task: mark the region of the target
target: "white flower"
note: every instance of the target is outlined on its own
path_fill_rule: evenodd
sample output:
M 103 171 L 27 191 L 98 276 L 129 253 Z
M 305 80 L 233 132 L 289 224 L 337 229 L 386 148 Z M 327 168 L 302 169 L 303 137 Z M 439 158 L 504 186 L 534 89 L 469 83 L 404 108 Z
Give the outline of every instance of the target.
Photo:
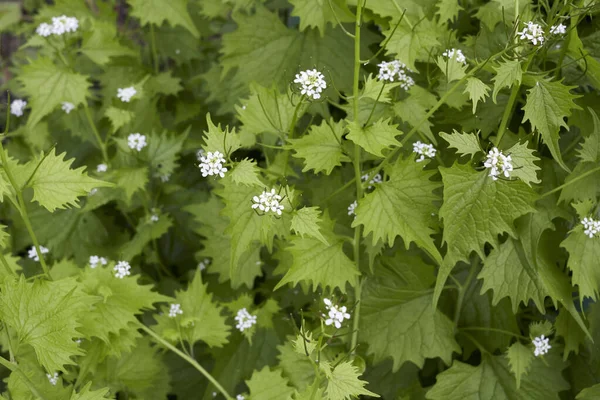
M 89 260 L 90 268 L 94 269 L 95 268 L 99 265 L 107 265 L 108 262 L 106 258 L 104 257 L 100 257 L 96 255 L 92 255 L 94 256 L 90 256 Z
M 39 254 L 37 253 L 36 248 L 37 247 L 33 246 L 28 250 L 28 258 L 32 259 L 37 262 L 41 261 L 40 260 Z M 49 249 L 43 246 L 39 246 L 41 254 L 45 254 L 49 253 Z
M 52 26 L 50 24 L 46 23 L 41 23 L 36 29 L 36 33 L 42 37 L 46 37 L 50 36 L 53 32 Z
M 18 117 L 22 116 L 24 112 L 25 107 L 27 106 L 27 102 L 18 98 L 11 103 L 11 114 L 12 114 Z
M 159 216 L 156 214 L 152 214 L 150 218 L 150 221 L 154 223 L 159 221 Z
M 595 237 L 600 231 L 600 221 L 597 221 L 591 218 L 586 217 L 580 222 L 584 225 L 585 231 L 584 229 L 584 234 L 591 238 Z
M 511 156 L 506 156 L 500 151 L 495 147 L 487 154 L 487 159 L 484 164 L 485 168 L 490 168 L 490 175 L 495 182 L 497 180 L 499 175 L 502 174 L 507 178 L 509 178 L 513 168 L 511 161 Z
M 226 161 L 223 154 L 218 151 L 213 152 L 208 152 L 205 156 L 201 156 L 200 161 L 201 162 L 199 166 L 203 177 L 219 175 L 222 178 L 227 170 L 223 165 Z
M 324 75 L 315 69 L 303 71 L 295 75 L 294 83 L 299 83 L 301 86 L 301 94 L 306 95 L 311 98 L 315 100 L 319 99 L 323 90 L 326 89 L 326 83 L 324 79 Z
M 426 157 L 429 158 L 434 158 L 437 150 L 435 148 L 432 144 L 426 144 L 419 141 L 418 141 L 413 144 L 413 152 L 421 156 L 416 160 L 416 162 L 420 162 L 424 160 Z
M 274 187 L 270 192 L 264 191 L 258 196 L 254 196 L 252 199 L 253 202 L 252 209 L 258 209 L 266 213 L 271 212 L 281 215 L 284 207 L 280 202 L 282 199 L 282 197 L 276 193 Z
M 68 32 L 73 32 L 77 31 L 79 24 L 77 18 L 72 17 L 68 17 L 64 15 L 59 17 L 52 17 L 52 33 L 56 35 L 61 35 Z
M 253 315 L 249 314 L 249 312 L 245 309 L 247 308 L 243 308 L 238 311 L 236 316 L 233 318 L 237 321 L 236 328 L 242 332 L 246 329 L 251 328 L 257 321 L 257 317 Z
M 122 101 L 125 102 L 130 102 L 131 98 L 137 93 L 136 89 L 132 86 L 131 87 L 123 88 L 119 88 L 117 93 L 117 97 Z
M 108 167 L 107 164 L 101 163 L 102 164 L 98 164 L 96 170 L 98 173 L 102 173 L 107 171 Z
M 199 149 L 196 153 L 196 157 L 198 162 L 202 162 L 202 158 L 206 155 L 206 153 L 203 149 Z
M 51 385 L 56 386 L 56 385 L 58 382 L 59 374 L 56 372 L 53 373 L 55 374 L 46 374 L 47 378 L 49 381 Z
M 400 87 L 407 90 L 416 83 L 414 81 L 407 73 L 407 71 L 412 71 L 403 63 L 397 60 L 394 60 L 389 62 L 383 62 L 377 65 L 381 68 L 379 69 L 378 79 L 391 82 L 395 82 L 396 81 L 400 83 Z
M 145 135 L 141 135 L 140 133 L 133 133 L 128 136 L 128 145 L 131 149 L 135 150 L 140 151 L 145 147 L 147 146 L 146 137 Z
M 88 196 L 92 196 L 96 194 L 98 190 L 97 188 L 93 188 L 88 192 Z
M 527 26 L 523 28 L 522 32 L 517 32 L 517 34 L 521 40 L 528 40 L 534 45 L 542 45 L 545 39 L 543 30 L 541 26 L 531 21 L 527 22 Z
M 465 64 L 467 63 L 466 58 L 460 49 L 459 49 L 451 48 L 453 49 L 448 49 L 441 54 L 444 56 L 448 59 L 452 59 L 460 63 Z
M 546 339 L 544 335 L 539 336 L 541 337 L 537 337 L 531 342 L 535 345 L 534 354 L 536 356 L 543 355 L 547 353 L 551 347 L 549 344 L 549 340 L 547 337 Z
M 75 109 L 75 105 L 69 102 L 63 102 L 62 105 L 62 110 L 67 114 L 68 114 L 73 110 Z
M 372 189 L 374 184 L 377 184 L 382 182 L 382 178 L 381 174 L 377 173 L 370 181 L 369 184 L 368 189 Z M 367 173 L 361 177 L 362 182 L 366 182 L 369 177 L 369 174 Z
M 346 305 L 341 307 L 334 305 L 330 299 L 324 298 L 323 300 L 325 304 L 329 314 L 323 316 L 329 317 L 325 320 L 325 324 L 329 326 L 333 324 L 337 329 L 340 329 L 344 320 L 346 319 L 350 319 L 351 315 L 347 311 Z
M 243 395 L 239 394 L 236 396 L 236 400 L 245 400 L 245 397 Z
M 174 318 L 178 315 L 184 314 L 180 304 L 172 304 L 170 305 L 169 316 L 170 318 Z
M 130 271 L 131 267 L 129 263 L 125 261 L 119 261 L 115 267 L 113 269 L 115 272 L 115 277 L 122 279 L 126 276 L 127 276 L 131 275 Z
M 356 200 L 348 206 L 348 215 L 355 215 L 355 210 L 357 206 L 357 202 Z
M 206 258 L 200 262 L 197 267 L 200 271 L 201 271 L 205 270 L 208 265 L 210 265 L 210 261 L 211 262 L 209 258 Z
M 550 30 L 550 34 L 557 35 L 562 34 L 566 34 L 566 26 L 561 23 L 558 25 L 551 26 Z

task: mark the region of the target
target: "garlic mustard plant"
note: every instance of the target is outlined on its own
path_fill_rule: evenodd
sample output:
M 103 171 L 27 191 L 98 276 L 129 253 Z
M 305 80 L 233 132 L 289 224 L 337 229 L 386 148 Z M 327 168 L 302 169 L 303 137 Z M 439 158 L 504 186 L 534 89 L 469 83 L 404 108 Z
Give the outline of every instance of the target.
M 535 46 L 542 46 L 545 40 L 544 31 L 541 25 L 537 24 L 532 21 L 528 21 L 523 29 L 523 30 L 517 33 L 519 39 L 528 41 Z
M 28 258 L 32 259 L 37 262 L 41 261 L 40 260 L 40 256 L 37 251 L 35 246 L 32 246 L 28 251 Z M 39 251 L 40 249 L 41 254 L 47 254 L 49 253 L 49 249 L 43 246 L 39 246 Z
M 512 159 L 510 155 L 507 156 L 503 154 L 503 152 L 494 147 L 488 153 L 486 161 L 484 163 L 484 167 L 490 169 L 489 175 L 495 182 L 500 175 L 504 175 L 505 178 L 509 178 L 511 173 L 513 170 Z
M 170 318 L 174 318 L 178 315 L 184 314 L 180 304 L 171 304 L 170 307 L 169 312 L 169 316 Z
M 128 146 L 133 150 L 137 150 L 135 151 L 140 152 L 143 148 L 147 146 L 146 136 L 139 133 L 133 133 L 127 136 L 128 144 Z
M 550 27 L 549 33 L 553 35 L 562 35 L 566 34 L 566 29 L 567 27 L 561 23 L 557 24 L 559 25 L 554 25 Z
M 115 277 L 122 279 L 131 274 L 130 271 L 131 267 L 129 263 L 125 261 L 118 261 L 118 262 L 113 269 L 115 272 Z
M 346 306 L 340 306 L 334 305 L 332 301 L 328 298 L 324 298 L 323 301 L 325 304 L 327 311 L 327 315 L 324 314 L 325 318 L 325 324 L 329 326 L 330 325 L 334 325 L 336 329 L 340 329 L 344 320 L 350 319 L 351 315 L 347 311 Z
M 58 382 L 59 376 L 60 375 L 56 372 L 52 373 L 54 374 L 46 374 L 46 376 L 49 382 L 52 386 L 56 386 Z
M 442 55 L 448 59 L 450 60 L 454 60 L 455 61 L 466 65 L 467 63 L 466 58 L 460 49 L 451 48 L 453 49 L 448 49 L 443 52 Z
M 552 346 L 549 345 L 549 339 L 547 338 L 543 335 L 539 336 L 541 337 L 536 337 L 532 342 L 534 346 L 534 355 L 537 357 L 541 355 L 544 355 L 548 353 Z
M 69 102 L 63 102 L 61 107 L 63 111 L 67 114 L 68 114 L 75 109 L 75 105 Z
M 322 91 L 328 88 L 323 74 L 315 69 L 309 70 L 303 71 L 298 74 L 296 74 L 294 82 L 300 85 L 300 90 L 302 95 L 306 95 L 309 99 L 316 100 L 320 99 Z
M 263 191 L 259 196 L 253 196 L 252 200 L 254 204 L 251 205 L 252 209 L 260 210 L 266 214 L 269 213 L 274 213 L 278 215 L 282 215 L 282 211 L 284 210 L 284 206 L 280 203 L 282 199 L 282 196 L 276 193 L 274 188 L 269 191 Z
M 236 329 L 242 332 L 247 329 L 249 329 L 257 323 L 257 317 L 249 313 L 246 308 L 241 308 L 243 309 L 238 310 L 236 315 L 234 318 L 236 322 Z
M 89 264 L 90 268 L 95 268 L 100 265 L 103 266 L 107 265 L 108 261 L 105 257 L 101 257 L 96 255 L 93 255 L 89 257 Z
M 435 148 L 432 144 L 427 144 L 417 141 L 413 145 L 413 152 L 420 156 L 416 160 L 416 162 L 421 162 L 425 160 L 425 158 L 434 158 L 437 150 Z
M 102 163 L 100 164 L 98 164 L 96 168 L 96 172 L 101 173 L 106 172 L 108 170 L 108 166 L 106 164 Z
M 117 91 L 117 97 L 123 102 L 130 102 L 133 97 L 137 94 L 137 90 L 132 86 L 131 87 L 121 88 L 120 87 Z
M 585 217 L 581 222 L 584 227 L 584 234 L 588 236 L 589 238 L 593 238 L 600 233 L 600 220 L 595 220 L 591 218 L 587 217 Z
M 348 216 L 355 215 L 355 210 L 358 205 L 356 200 L 348 206 Z
M 223 178 L 228 169 L 224 165 L 226 161 L 223 154 L 218 151 L 210 152 L 209 151 L 206 155 L 202 155 L 199 160 L 200 164 L 201 173 L 203 177 L 212 176 L 219 176 Z
M 27 102 L 21 99 L 16 99 L 11 103 L 10 110 L 11 114 L 12 114 L 18 117 L 22 116 L 24 113 L 25 107 L 27 106 Z

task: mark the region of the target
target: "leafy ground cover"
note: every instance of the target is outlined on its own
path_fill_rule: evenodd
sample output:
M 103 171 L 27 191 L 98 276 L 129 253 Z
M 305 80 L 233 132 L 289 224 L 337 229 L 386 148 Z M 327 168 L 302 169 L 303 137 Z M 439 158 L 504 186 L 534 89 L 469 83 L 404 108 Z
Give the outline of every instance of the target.
M 85 400 L 116 399 L 341 400 L 359 398 L 452 400 L 457 399 L 600 399 L 600 308 L 596 303 L 600 288 L 600 34 L 598 1 L 502 0 L 25 0 L 0 3 L 2 43 L 3 133 L 0 145 L 0 357 L 3 399 Z

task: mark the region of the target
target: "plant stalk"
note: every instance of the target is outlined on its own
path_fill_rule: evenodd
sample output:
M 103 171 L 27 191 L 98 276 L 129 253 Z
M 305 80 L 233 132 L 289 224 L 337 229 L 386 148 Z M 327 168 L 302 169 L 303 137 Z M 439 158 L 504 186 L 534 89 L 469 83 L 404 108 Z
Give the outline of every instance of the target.
M 86 117 L 94 134 L 99 145 L 101 150 L 104 163 L 108 163 L 108 158 L 107 154 L 106 145 L 102 140 L 100 135 L 94 122 L 90 111 L 87 104 L 85 102 L 84 105 L 84 109 Z

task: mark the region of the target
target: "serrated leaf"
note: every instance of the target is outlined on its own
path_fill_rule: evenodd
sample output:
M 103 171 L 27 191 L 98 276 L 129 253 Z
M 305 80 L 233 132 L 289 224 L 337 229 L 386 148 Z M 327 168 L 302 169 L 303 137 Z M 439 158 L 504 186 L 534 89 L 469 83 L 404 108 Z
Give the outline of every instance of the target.
M 53 63 L 51 59 L 40 57 L 31 63 L 23 67 L 17 79 L 22 83 L 24 91 L 30 98 L 30 104 L 32 111 L 27 122 L 28 126 L 32 127 L 39 123 L 43 117 L 49 114 L 63 102 L 69 102 L 76 106 L 85 103 L 88 96 L 88 88 L 90 84 L 88 81 L 88 77 L 57 66 Z
M 600 398 L 600 384 L 595 385 L 584 389 L 576 395 L 576 400 L 595 400 L 599 398 Z
M 439 68 L 443 73 L 446 77 L 447 82 L 451 82 L 459 80 L 465 76 L 467 66 L 461 62 L 459 62 L 455 59 L 449 59 L 443 56 L 438 56 L 436 62 Z M 469 92 L 465 89 L 465 93 Z M 471 79 L 476 79 L 475 77 Z
M 405 122 L 414 127 L 418 126 L 417 130 L 426 135 L 435 145 L 437 141 L 431 130 L 432 123 L 427 119 L 426 121 L 422 122 L 425 118 L 427 116 L 428 110 L 435 106 L 437 102 L 437 97 L 427 90 L 418 86 L 412 86 L 409 91 L 410 96 L 398 102 L 394 106 L 394 113 Z
M 142 219 L 136 228 L 136 232 L 132 239 L 121 246 L 119 253 L 121 258 L 128 261 L 132 260 L 135 256 L 141 254 L 147 244 L 154 240 L 158 239 L 165 234 L 166 234 L 173 224 L 172 220 L 168 215 L 162 214 L 154 214 L 159 217 L 158 221 L 152 221 L 150 218 Z
M 251 399 L 270 400 L 291 400 L 294 389 L 288 385 L 288 380 L 282 376 L 282 372 L 279 370 L 272 370 L 268 367 L 264 367 L 262 370 L 254 372 L 249 380 L 245 380 L 250 392 Z
M 143 189 L 148 182 L 148 167 L 140 167 L 138 168 L 119 168 L 116 174 L 116 182 L 117 186 L 124 191 L 127 201 L 131 201 L 132 195 L 141 189 Z
M 457 17 L 459 12 L 464 9 L 458 2 L 451 0 L 440 0 L 436 5 L 437 8 L 436 15 L 439 15 L 440 21 L 444 23 L 448 21 L 453 21 Z
M 498 65 L 493 67 L 496 73 L 492 80 L 494 83 L 494 87 L 492 95 L 492 99 L 496 104 L 497 95 L 502 88 L 507 87 L 511 87 L 515 84 L 520 85 L 522 80 L 522 74 L 523 74 L 520 61 L 515 59 L 503 59 Z
M 150 164 L 159 176 L 168 176 L 172 174 L 178 165 L 177 160 L 190 131 L 191 127 L 188 127 L 185 132 L 178 134 L 171 134 L 164 131 L 159 134 L 154 132 L 150 135 L 148 140 L 147 155 Z
M 417 257 L 403 255 L 401 258 L 390 260 L 389 265 L 385 264 L 373 277 L 368 279 L 364 285 L 361 300 L 360 338 L 368 344 L 368 353 L 373 354 L 377 363 L 390 356 L 393 360 L 393 371 L 397 371 L 404 363 L 409 361 L 422 368 L 426 358 L 440 357 L 446 363 L 450 362 L 453 352 L 460 352 L 460 348 L 454 338 L 454 326 L 451 320 L 440 311 L 431 306 L 432 298 L 431 286 L 435 280 L 432 266 L 425 264 Z
M 132 112 L 127 110 L 121 109 L 111 106 L 106 110 L 104 115 L 109 119 L 113 128 L 113 132 L 117 131 L 122 127 L 128 124 L 133 119 L 135 114 Z
M 574 201 L 584 201 L 588 199 L 595 199 L 598 193 L 600 193 L 600 171 L 595 169 L 599 166 L 595 163 L 585 162 L 581 162 L 576 164 L 575 168 L 573 170 L 566 178 L 562 189 L 560 193 L 559 203 L 565 202 L 570 203 Z
M 329 245 L 327 240 L 320 231 L 320 224 L 322 221 L 320 217 L 321 212 L 318 207 L 304 207 L 294 212 L 291 222 L 291 230 L 302 237 L 305 235 L 320 240 L 324 245 Z
M 238 118 L 243 125 L 240 132 L 252 135 L 258 135 L 266 132 L 274 134 L 281 137 L 288 134 L 293 117 L 296 108 L 289 99 L 291 94 L 283 94 L 274 86 L 268 87 L 264 87 L 257 84 L 250 84 L 250 90 L 251 92 L 249 97 L 242 101 L 242 106 L 236 106 Z
M 598 261 L 600 258 L 600 241 L 595 238 L 590 238 L 584 234 L 584 226 L 579 222 L 575 226 L 569 233 L 566 239 L 561 243 L 561 247 L 565 248 L 569 254 L 567 265 L 572 272 L 572 282 L 579 287 L 580 298 L 583 300 L 586 296 L 597 300 L 600 290 L 600 271 L 598 267 Z
M 102 400 L 107 398 L 106 395 L 109 394 L 109 389 L 105 388 L 93 391 L 91 390 L 92 382 L 88 382 L 78 393 L 74 391 L 69 400 Z
M 452 135 L 444 132 L 439 133 L 440 137 L 449 143 L 449 148 L 455 148 L 460 155 L 469 155 L 471 159 L 475 154 L 482 152 L 481 146 L 479 142 L 478 135 L 473 133 L 463 133 L 453 130 Z
M 523 109 L 524 113 L 523 122 L 530 121 L 532 130 L 536 130 L 541 134 L 542 138 L 551 151 L 553 157 L 564 170 L 569 171 L 569 168 L 564 164 L 560 150 L 559 143 L 559 132 L 561 128 L 570 129 L 564 119 L 571 115 L 571 110 L 581 108 L 572 101 L 580 96 L 569 93 L 575 86 L 565 86 L 559 81 L 552 82 L 547 80 L 539 79 L 533 88 L 528 91 L 527 101 Z
M 586 337 L 586 333 L 581 328 L 578 321 L 574 319 L 570 313 L 565 312 L 565 309 L 561 309 L 558 316 L 555 321 L 556 334 L 562 337 L 564 340 L 565 345 L 563 359 L 566 361 L 569 357 L 571 352 L 578 354 L 580 345 L 584 344 Z
M 533 154 L 537 151 L 528 147 L 528 142 L 517 143 L 505 152 L 511 156 L 514 169 L 511 173 L 511 178 L 518 178 L 529 186 L 533 183 L 537 184 L 541 182 L 537 175 L 537 172 L 542 168 L 535 164 L 541 160 Z
M 263 186 L 263 184 L 259 178 L 260 174 L 259 170 L 254 161 L 248 159 L 244 159 L 237 163 L 234 167 L 229 174 L 233 182 L 237 184 L 242 184 L 248 186 Z
M 184 89 L 181 84 L 181 79 L 173 76 L 173 70 L 168 70 L 170 71 L 163 72 L 151 77 L 145 84 L 145 89 L 152 95 L 161 94 L 169 96 L 170 95 L 175 95 Z
M 356 366 L 353 365 L 351 361 L 345 361 L 340 363 L 332 369 L 327 363 L 322 363 L 321 367 L 326 369 L 325 374 L 327 378 L 327 385 L 325 391 L 326 400 L 348 400 L 363 395 L 374 397 L 380 397 L 380 396 L 364 388 L 367 382 L 358 378 L 361 374 Z
M 431 214 L 437 210 L 433 204 L 439 198 L 431 192 L 439 187 L 439 184 L 430 180 L 434 173 L 433 171 L 424 170 L 422 166 L 411 159 L 399 159 L 396 163 L 388 172 L 389 180 L 377 185 L 376 189 L 360 200 L 356 212 L 356 217 L 351 226 L 364 225 L 365 236 L 373 231 L 373 244 L 380 240 L 392 246 L 397 236 L 401 236 L 407 248 L 413 241 L 439 263 L 442 258 L 431 237 L 434 232 L 430 227 L 432 222 Z
M 300 18 L 300 30 L 304 30 L 310 27 L 315 27 L 321 32 L 321 36 L 325 34 L 327 24 L 330 23 L 335 27 L 339 23 L 354 21 L 354 17 L 343 0 L 291 0 L 290 2 L 293 6 L 292 15 L 296 17 Z
M 315 125 L 311 126 L 309 133 L 298 139 L 288 139 L 294 151 L 294 157 L 304 159 L 304 165 L 303 172 L 313 169 L 316 173 L 323 172 L 328 176 L 336 166 L 340 166 L 344 162 L 349 161 L 348 157 L 344 155 L 341 143 L 344 130 L 342 120 L 336 123 L 332 120 L 328 121 L 323 120 L 320 125 Z
M 231 132 L 227 126 L 224 131 L 219 124 L 215 126 L 209 113 L 206 116 L 208 131 L 204 131 L 204 138 L 205 144 L 203 147 L 206 152 L 213 152 L 218 151 L 225 155 L 230 155 L 241 147 L 239 136 L 233 128 Z
M 87 195 L 92 189 L 100 187 L 109 187 L 114 185 L 111 183 L 102 181 L 89 177 L 84 171 L 86 167 L 80 167 L 76 169 L 69 168 L 75 159 L 64 161 L 66 153 L 56 156 L 54 147 L 48 154 L 39 156 L 38 159 L 33 161 L 34 165 L 38 165 L 32 177 L 30 178 L 28 186 L 32 187 L 34 192 L 33 200 L 37 201 L 41 205 L 52 212 L 56 209 L 63 209 L 69 206 L 78 207 L 78 197 Z
M 380 157 L 384 157 L 383 151 L 389 149 L 393 146 L 398 147 L 402 146 L 396 137 L 404 133 L 397 129 L 397 125 L 391 124 L 390 118 L 385 120 L 380 120 L 367 127 L 361 127 L 355 120 L 348 125 L 349 132 L 346 136 L 347 139 L 351 140 L 373 155 Z
M 115 24 L 109 22 L 94 20 L 92 29 L 84 34 L 82 45 L 80 51 L 88 57 L 95 63 L 102 66 L 108 63 L 112 57 L 127 56 L 136 56 L 137 52 L 120 44 L 116 38 L 117 34 Z
M 359 97 L 360 100 L 366 99 L 370 99 L 379 102 L 385 103 L 389 103 L 392 101 L 391 96 L 391 91 L 400 85 L 400 82 L 394 82 L 384 81 L 377 79 L 371 74 L 369 74 L 365 81 Z M 350 100 L 352 97 L 347 98 Z
M 477 103 L 480 101 L 485 101 L 485 98 L 489 96 L 489 87 L 479 79 L 474 77 L 469 77 L 467 81 L 466 87 L 463 93 L 468 93 L 469 97 L 473 104 L 473 108 L 472 111 L 474 115 L 476 113 Z
M 182 26 L 188 30 L 194 37 L 199 38 L 200 34 L 189 14 L 187 8 L 188 1 L 184 0 L 170 0 L 166 3 L 162 0 L 126 0 L 132 8 L 131 15 L 140 19 L 142 25 L 153 24 L 159 26 L 163 24 L 165 20 L 172 26 Z
M 441 44 L 439 40 L 442 35 L 444 30 L 434 21 L 429 19 L 423 18 L 418 25 L 413 26 L 404 18 L 392 36 L 392 34 L 395 24 L 389 28 L 389 30 L 383 32 L 388 41 L 385 47 L 387 55 L 395 54 L 399 60 L 408 66 L 411 70 L 416 70 L 415 61 L 427 61 L 431 53 Z M 402 13 L 398 11 L 398 16 Z
M 595 112 L 592 108 L 588 107 L 588 110 L 592 117 L 593 123 L 594 128 L 590 135 L 585 138 L 582 144 L 580 149 L 577 149 L 578 155 L 582 162 L 596 162 L 600 161 L 600 120 Z
M 506 356 L 507 357 L 511 372 L 515 375 L 516 381 L 516 388 L 519 389 L 521 384 L 521 377 L 526 374 L 534 359 L 534 355 L 530 348 L 527 347 L 517 341 L 510 346 L 507 351 Z

